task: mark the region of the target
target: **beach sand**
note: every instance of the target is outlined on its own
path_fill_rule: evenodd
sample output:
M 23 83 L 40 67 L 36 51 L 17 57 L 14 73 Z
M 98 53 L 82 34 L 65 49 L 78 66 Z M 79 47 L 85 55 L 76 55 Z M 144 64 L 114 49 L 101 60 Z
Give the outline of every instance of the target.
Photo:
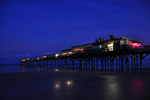
M 0 73 L 0 99 L 3 100 L 150 100 L 150 73 L 132 73 L 110 72 L 93 72 L 89 71 L 85 72 L 79 72 L 66 71 L 62 72 L 34 72 L 6 73 Z

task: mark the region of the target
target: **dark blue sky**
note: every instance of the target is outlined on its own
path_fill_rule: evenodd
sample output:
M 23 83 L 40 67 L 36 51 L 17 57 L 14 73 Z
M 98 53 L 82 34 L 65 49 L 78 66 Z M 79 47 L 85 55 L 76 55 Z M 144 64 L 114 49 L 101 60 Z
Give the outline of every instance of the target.
M 31 58 L 38 57 L 51 53 L 61 53 L 61 50 L 68 49 L 72 46 L 88 43 L 94 42 L 96 37 L 102 36 L 106 39 L 109 39 L 109 35 L 112 34 L 116 37 L 125 37 L 134 39 L 142 41 L 146 44 L 150 41 L 150 0 L 48 0 L 5 0 L 1 0 L 0 3 L 0 64 L 13 63 L 19 63 L 19 59 L 27 58 L 27 57 Z

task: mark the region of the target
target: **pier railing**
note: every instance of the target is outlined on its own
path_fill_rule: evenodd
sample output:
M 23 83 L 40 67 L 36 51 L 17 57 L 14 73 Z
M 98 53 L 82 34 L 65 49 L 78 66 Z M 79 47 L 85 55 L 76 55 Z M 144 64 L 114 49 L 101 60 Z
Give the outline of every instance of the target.
M 144 46 L 139 46 L 125 45 L 121 45 L 118 47 L 114 47 L 114 46 L 99 48 L 93 48 L 95 49 L 92 48 L 88 49 L 90 48 L 83 50 L 85 51 L 77 51 L 72 54 L 85 53 L 87 53 L 96 52 L 94 53 L 98 52 L 102 52 L 100 53 L 104 52 L 115 51 L 129 51 L 142 52 L 150 51 L 150 45 L 144 45 L 146 46 L 142 45 Z

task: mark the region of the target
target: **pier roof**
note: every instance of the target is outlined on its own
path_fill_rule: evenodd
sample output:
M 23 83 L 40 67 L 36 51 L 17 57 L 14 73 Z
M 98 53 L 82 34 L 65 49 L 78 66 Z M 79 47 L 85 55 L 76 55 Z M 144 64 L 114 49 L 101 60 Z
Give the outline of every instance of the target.
M 64 49 L 66 50 L 62 50 L 62 52 L 67 51 L 71 51 L 73 49 Z
M 126 39 L 130 40 L 134 42 L 140 43 L 144 43 L 143 42 L 136 40 L 128 38 L 122 37 L 118 38 L 116 38 L 102 41 L 98 42 L 95 42 L 84 44 L 71 47 L 72 48 L 80 47 L 88 45 L 91 45 L 97 43 L 102 43 L 115 40 L 119 40 Z
M 142 43 L 144 42 L 141 41 L 132 39 L 123 37 L 119 37 L 122 39 L 127 39 L 135 42 Z

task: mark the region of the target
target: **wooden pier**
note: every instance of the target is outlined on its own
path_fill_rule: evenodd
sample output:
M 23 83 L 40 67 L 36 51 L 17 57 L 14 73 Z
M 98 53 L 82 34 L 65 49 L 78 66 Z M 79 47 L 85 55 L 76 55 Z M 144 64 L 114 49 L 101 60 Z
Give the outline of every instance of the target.
M 90 69 L 92 71 L 112 71 L 129 72 L 129 70 L 133 72 L 143 71 L 142 70 L 142 62 L 144 58 L 150 54 L 150 45 L 143 46 L 143 45 L 136 47 L 133 48 L 133 46 L 128 44 L 122 45 L 119 44 L 119 47 L 117 44 L 117 49 L 113 44 L 113 47 L 109 46 L 110 47 L 100 48 L 93 48 L 94 47 L 93 45 L 97 44 L 99 45 L 103 42 L 101 41 L 93 44 L 92 43 L 92 48 L 88 48 L 83 47 L 79 50 L 68 55 L 65 55 L 67 50 L 62 52 L 62 55 L 52 54 L 55 56 L 43 56 L 42 58 L 30 59 L 20 60 L 20 62 L 21 66 L 32 67 L 39 67 L 58 68 L 62 68 L 71 69 L 73 70 L 77 68 L 81 71 L 86 71 Z M 110 40 L 112 41 L 117 40 L 119 39 L 113 39 L 115 40 Z M 82 50 L 82 48 L 83 48 L 85 49 Z

